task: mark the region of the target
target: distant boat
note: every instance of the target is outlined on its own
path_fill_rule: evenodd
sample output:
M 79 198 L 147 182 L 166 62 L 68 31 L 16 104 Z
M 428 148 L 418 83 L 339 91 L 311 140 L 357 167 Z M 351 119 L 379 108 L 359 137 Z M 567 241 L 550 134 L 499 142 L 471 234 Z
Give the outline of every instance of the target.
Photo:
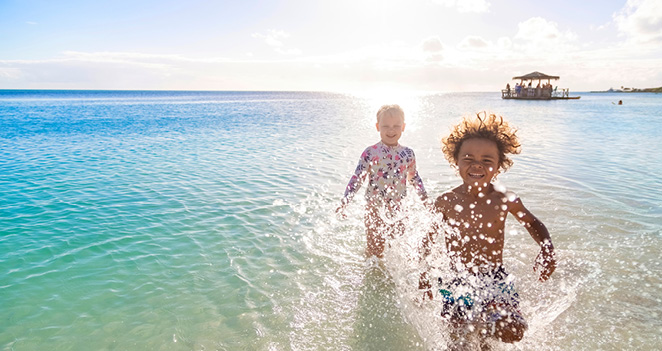
M 552 87 L 551 80 L 557 80 L 561 78 L 558 76 L 551 76 L 536 71 L 522 76 L 513 77 L 512 80 L 520 80 L 520 83 L 517 83 L 516 86 L 511 88 L 509 82 L 506 86 L 506 89 L 501 90 L 502 94 L 502 99 L 533 100 L 559 100 L 580 99 L 580 96 L 569 96 L 569 89 L 563 89 L 559 90 L 558 86 Z M 534 80 L 538 80 L 537 86 L 532 87 Z M 542 80 L 547 80 L 546 84 L 541 85 Z M 528 86 L 524 83 L 528 81 Z

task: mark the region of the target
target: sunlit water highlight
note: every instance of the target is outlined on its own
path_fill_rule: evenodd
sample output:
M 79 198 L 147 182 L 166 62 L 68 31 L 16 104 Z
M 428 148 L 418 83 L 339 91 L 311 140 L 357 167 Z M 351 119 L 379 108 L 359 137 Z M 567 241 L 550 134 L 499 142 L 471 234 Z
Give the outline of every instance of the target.
M 653 349 L 662 343 L 662 268 L 660 263 L 662 216 L 662 96 L 651 94 L 583 94 L 579 101 L 501 101 L 498 93 L 450 94 L 410 97 L 394 101 L 321 93 L 215 92 L 130 92 L 0 91 L 0 348 L 8 350 L 128 349 L 163 350 L 219 349 L 224 350 L 408 350 L 445 349 L 447 338 L 435 302 L 418 305 L 416 246 L 430 222 L 415 197 L 408 198 L 409 222 L 405 235 L 392 241 L 383 261 L 366 260 L 361 196 L 349 206 L 349 218 L 341 222 L 333 213 L 363 148 L 378 141 L 373 115 L 382 103 L 401 103 L 407 115 L 407 128 L 400 142 L 415 149 L 421 175 L 431 196 L 436 196 L 460 183 L 440 152 L 440 139 L 462 115 L 488 110 L 503 115 L 519 128 L 523 151 L 499 182 L 518 194 L 551 231 L 560 263 L 551 281 L 539 283 L 531 269 L 537 252 L 534 242 L 512 217 L 507 220 L 505 266 L 515 278 L 529 327 L 522 342 L 514 345 L 494 344 L 496 350 L 592 350 Z

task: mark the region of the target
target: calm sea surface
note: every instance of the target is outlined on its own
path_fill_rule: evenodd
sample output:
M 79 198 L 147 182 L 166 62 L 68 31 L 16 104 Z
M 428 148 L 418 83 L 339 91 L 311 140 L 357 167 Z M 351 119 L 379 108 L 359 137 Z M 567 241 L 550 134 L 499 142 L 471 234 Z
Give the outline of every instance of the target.
M 363 148 L 378 141 L 374 114 L 382 103 L 398 103 L 405 108 L 407 127 L 400 142 L 415 149 L 421 175 L 431 196 L 436 196 L 461 182 L 443 158 L 439 141 L 462 116 L 485 110 L 505 116 L 518 130 L 524 148 L 509 171 L 499 177 L 549 228 L 558 252 L 559 267 L 550 282 L 539 283 L 531 268 L 537 252 L 535 243 L 512 217 L 507 222 L 505 264 L 515 278 L 529 328 L 522 343 L 496 346 L 498 350 L 653 350 L 662 344 L 662 111 L 662 94 L 582 94 L 579 101 L 502 101 L 498 92 L 404 96 L 394 99 L 324 93 L 252 92 L 0 91 L 0 350 L 408 350 L 445 349 L 445 334 L 434 303 L 416 304 L 414 246 L 428 226 L 419 201 L 410 196 L 411 218 L 405 237 L 396 239 L 383 262 L 366 260 L 361 195 L 349 207 L 349 217 L 342 222 L 333 214 Z

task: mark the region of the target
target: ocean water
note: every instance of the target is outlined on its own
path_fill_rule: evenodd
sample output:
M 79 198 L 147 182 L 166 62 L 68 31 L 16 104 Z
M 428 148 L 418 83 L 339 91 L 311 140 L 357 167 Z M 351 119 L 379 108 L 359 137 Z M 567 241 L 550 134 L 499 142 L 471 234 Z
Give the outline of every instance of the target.
M 435 302 L 417 303 L 415 247 L 430 223 L 415 195 L 407 200 L 410 215 L 405 236 L 393 240 L 383 261 L 366 260 L 362 195 L 350 204 L 346 221 L 333 215 L 362 149 L 378 141 L 374 115 L 380 104 L 399 103 L 405 110 L 407 127 L 400 142 L 416 150 L 419 172 L 433 198 L 461 182 L 443 158 L 439 141 L 462 116 L 486 110 L 503 116 L 518 128 L 524 151 L 513 157 L 514 166 L 499 178 L 500 183 L 518 194 L 529 209 L 548 226 L 557 250 L 558 267 L 551 280 L 540 284 L 531 268 L 537 252 L 535 243 L 512 217 L 507 220 L 505 263 L 518 289 L 529 328 L 520 344 L 493 344 L 495 350 L 654 350 L 662 344 L 662 161 L 662 94 L 582 94 L 579 101 L 503 101 L 498 92 L 387 96 L 360 96 L 326 93 L 282 92 L 14 91 L 0 91 L 0 350 L 407 350 L 446 349 L 448 339 Z

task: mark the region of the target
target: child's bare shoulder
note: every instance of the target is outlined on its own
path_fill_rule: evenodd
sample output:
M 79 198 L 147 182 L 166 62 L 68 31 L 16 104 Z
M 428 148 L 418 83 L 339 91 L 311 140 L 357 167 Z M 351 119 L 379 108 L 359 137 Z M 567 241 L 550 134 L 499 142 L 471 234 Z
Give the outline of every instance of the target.
M 521 214 L 528 212 L 522 201 L 518 195 L 514 192 L 509 190 L 503 191 L 497 191 L 495 190 L 490 196 L 493 202 L 501 205 L 503 210 L 515 214 L 517 214 L 520 219 L 523 215 Z
M 435 207 L 438 211 L 443 212 L 451 208 L 456 204 L 457 204 L 460 199 L 460 194 L 456 192 L 457 188 L 452 190 L 447 191 L 438 197 L 435 201 Z
M 519 197 L 515 192 L 508 190 L 499 189 L 497 190 L 495 189 L 492 193 L 490 197 L 497 199 L 500 199 L 500 201 L 510 207 L 512 205 L 521 203 L 521 201 Z

